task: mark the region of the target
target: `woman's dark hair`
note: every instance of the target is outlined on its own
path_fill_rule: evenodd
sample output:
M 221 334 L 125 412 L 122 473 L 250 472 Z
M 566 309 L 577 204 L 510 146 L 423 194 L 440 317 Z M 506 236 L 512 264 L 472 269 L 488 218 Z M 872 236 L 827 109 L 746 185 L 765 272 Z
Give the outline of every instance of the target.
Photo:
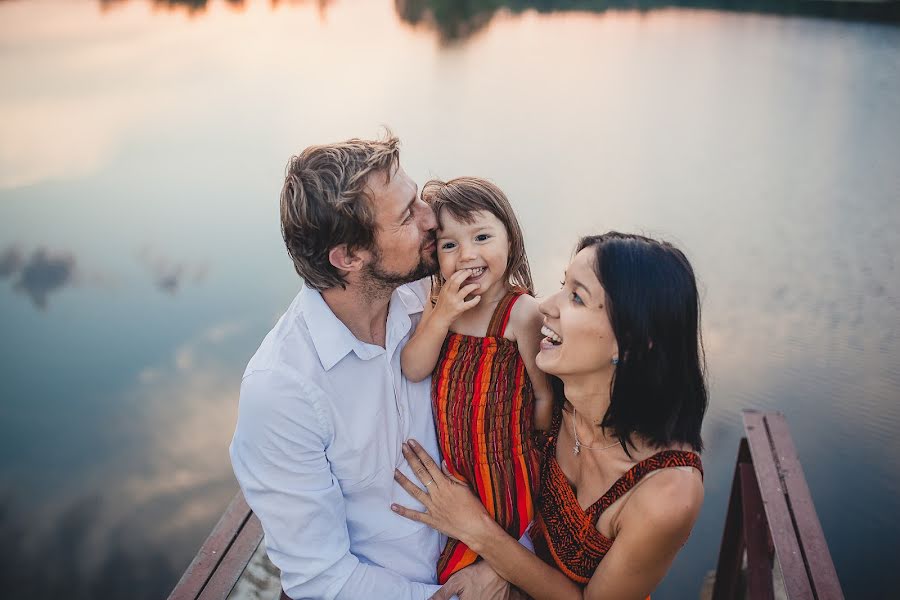
M 700 303 L 694 272 L 685 255 L 671 244 L 638 235 L 610 232 L 602 235 L 583 237 L 578 244 L 577 251 L 593 247 L 595 254 L 594 271 L 606 294 L 606 308 L 618 346 L 619 358 L 611 384 L 610 405 L 601 424 L 613 430 L 627 452 L 627 445 L 633 445 L 630 436 L 636 433 L 658 447 L 679 443 L 687 444 L 697 451 L 702 451 L 701 426 L 708 402 L 700 321 Z

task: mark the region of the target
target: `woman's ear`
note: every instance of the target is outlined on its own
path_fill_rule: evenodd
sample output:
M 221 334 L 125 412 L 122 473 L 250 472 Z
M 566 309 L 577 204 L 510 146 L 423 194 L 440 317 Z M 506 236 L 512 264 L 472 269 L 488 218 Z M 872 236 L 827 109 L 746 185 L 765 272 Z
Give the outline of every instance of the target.
M 328 255 L 330 264 L 340 271 L 351 272 L 360 270 L 364 263 L 363 257 L 361 256 L 359 251 L 355 252 L 350 250 L 346 244 L 341 244 L 330 249 Z

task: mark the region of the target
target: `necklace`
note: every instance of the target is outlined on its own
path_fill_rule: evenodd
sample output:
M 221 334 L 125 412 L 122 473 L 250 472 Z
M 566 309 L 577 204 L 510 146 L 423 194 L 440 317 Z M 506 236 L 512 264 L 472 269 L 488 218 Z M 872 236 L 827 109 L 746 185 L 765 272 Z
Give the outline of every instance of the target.
M 621 444 L 618 441 L 608 445 L 599 447 L 586 445 L 580 442 L 577 435 L 577 429 L 575 423 L 576 410 L 573 405 L 573 433 L 575 441 L 572 454 L 579 455 L 582 447 L 591 450 L 595 450 L 602 451 Z

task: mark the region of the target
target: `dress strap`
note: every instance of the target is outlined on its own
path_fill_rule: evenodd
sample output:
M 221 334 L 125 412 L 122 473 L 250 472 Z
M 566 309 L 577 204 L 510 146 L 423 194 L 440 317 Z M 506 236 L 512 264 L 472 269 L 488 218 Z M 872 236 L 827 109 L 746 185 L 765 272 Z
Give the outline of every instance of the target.
M 503 337 L 506 327 L 508 323 L 512 308 L 517 299 L 525 292 L 519 288 L 514 288 L 507 293 L 499 302 L 493 313 L 486 333 L 486 337 Z
M 693 452 L 676 450 L 667 450 L 659 452 L 636 464 L 618 479 L 600 499 L 590 506 L 587 512 L 591 515 L 592 521 L 595 525 L 603 512 L 618 499 L 630 490 L 648 474 L 657 470 L 671 467 L 686 466 L 693 467 L 699 470 L 702 477 L 703 473 L 701 460 L 697 454 Z
M 550 428 L 546 431 L 538 429 L 534 429 L 532 433 L 532 439 L 538 449 L 547 457 L 555 454 L 556 442 L 558 438 L 562 420 L 562 408 L 554 403 L 552 420 Z

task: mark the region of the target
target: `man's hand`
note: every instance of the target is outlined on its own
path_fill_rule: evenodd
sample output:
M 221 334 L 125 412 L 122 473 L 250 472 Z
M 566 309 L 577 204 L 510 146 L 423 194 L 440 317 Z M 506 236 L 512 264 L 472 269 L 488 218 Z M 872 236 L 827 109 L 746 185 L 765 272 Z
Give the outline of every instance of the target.
M 527 597 L 496 573 L 487 562 L 482 560 L 459 571 L 451 576 L 436 594 L 432 596 L 431 600 L 449 600 L 455 595 L 461 600 L 525 600 Z

